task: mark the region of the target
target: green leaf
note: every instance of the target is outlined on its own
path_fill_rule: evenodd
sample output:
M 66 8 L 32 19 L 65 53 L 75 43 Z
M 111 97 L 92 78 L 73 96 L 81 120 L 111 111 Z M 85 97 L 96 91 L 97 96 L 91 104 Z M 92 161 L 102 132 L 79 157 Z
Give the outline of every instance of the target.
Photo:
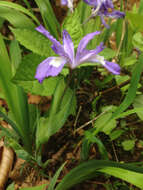
M 34 187 L 19 188 L 21 189 L 19 190 L 45 190 L 45 186 L 46 188 L 47 184 L 42 184 L 42 185 Z
M 132 104 L 134 100 L 136 95 L 136 92 L 139 80 L 140 80 L 140 78 L 143 68 L 143 55 L 142 53 L 139 57 L 139 61 L 136 66 L 134 70 L 133 71 L 132 77 L 131 80 L 130 86 L 128 90 L 128 92 L 124 100 L 123 101 L 114 113 L 113 112 L 112 119 L 118 117 L 119 113 L 120 114 L 131 105 L 131 102 Z
M 17 11 L 19 11 L 23 13 L 28 15 L 30 17 L 39 25 L 40 24 L 36 17 L 27 9 L 18 4 L 10 2 L 2 1 L 0 1 L 0 7 L 7 7 L 11 9 L 13 9 Z
M 29 137 L 28 139 L 29 129 L 29 122 L 28 107 L 27 98 L 25 94 L 22 90 L 22 89 L 17 87 L 16 85 L 12 84 L 11 80 L 12 74 L 11 65 L 7 52 L 5 45 L 1 36 L 0 34 L 0 45 L 1 43 L 0 50 L 0 85 L 3 92 L 9 108 L 12 114 L 12 117 L 16 124 L 17 131 L 18 131 L 27 149 L 30 149 L 30 145 L 31 143 Z
M 9 185 L 8 186 L 6 189 L 7 190 L 15 190 L 15 188 L 14 183 L 12 183 Z
M 34 52 L 35 53 L 39 54 L 39 55 L 48 57 L 54 55 L 55 55 L 51 48 L 51 42 L 43 35 L 35 30 L 25 29 L 26 28 L 22 29 L 15 29 L 11 28 L 11 29 L 15 36 L 18 41 L 24 46 L 28 49 Z
M 71 112 L 74 93 L 71 89 L 67 88 L 66 92 L 65 89 L 64 81 L 65 80 L 61 79 L 58 84 L 55 90 L 55 91 L 51 107 L 48 118 L 41 118 L 38 125 L 36 135 L 36 142 L 37 148 L 43 143 L 47 142 L 48 141 L 50 136 L 56 133 L 64 124 L 67 118 Z M 67 96 L 63 95 L 65 94 L 69 91 L 71 92 L 68 97 L 68 99 L 67 100 Z M 65 105 L 62 105 L 62 102 L 65 102 L 64 100 L 65 96 L 67 101 L 66 102 Z
M 14 140 L 16 139 L 9 139 L 8 142 L 8 146 L 9 146 L 14 150 L 18 157 L 22 159 L 27 161 L 28 162 L 33 160 L 33 158 L 28 152 L 24 150 L 22 146 L 16 141 Z
M 37 4 L 40 10 L 44 23 L 44 24 L 48 30 L 52 35 L 58 39 L 58 32 L 60 32 L 60 25 L 55 15 L 51 5 L 49 1 L 50 0 L 35 0 L 35 1 Z
M 124 130 L 120 129 L 118 130 L 116 130 L 111 133 L 109 133 L 111 134 L 109 135 L 112 142 L 114 140 L 121 136 L 124 132 Z
M 133 45 L 141 51 L 143 51 L 143 37 L 141 33 L 140 32 L 136 32 L 138 33 L 135 33 L 132 39 L 132 41 Z
M 62 180 L 57 186 L 55 190 L 65 190 L 69 189 L 73 186 L 78 183 L 80 183 L 85 180 L 93 178 L 93 177 L 97 174 L 95 173 L 100 171 L 104 173 L 104 169 L 108 168 L 109 167 L 115 171 L 119 170 L 117 169 L 122 169 L 121 175 L 119 172 L 117 176 L 117 177 L 123 179 L 128 182 L 133 183 L 131 184 L 135 185 L 140 188 L 143 188 L 143 184 L 141 179 L 143 179 L 143 168 L 141 167 L 132 166 L 127 164 L 122 164 L 110 161 L 104 160 L 91 160 L 81 164 L 70 171 Z M 111 169 L 111 175 L 116 176 Z M 126 177 L 124 179 L 123 176 L 124 172 L 126 173 Z M 127 171 L 129 175 L 129 177 L 128 178 Z M 103 168 L 103 172 L 102 170 Z M 106 171 L 105 172 L 106 174 Z
M 109 48 L 105 48 L 100 54 L 102 57 L 103 55 L 106 60 L 107 58 L 107 60 L 112 58 L 115 57 L 116 53 L 117 52 Z
M 21 53 L 21 52 L 18 41 L 14 40 L 13 39 L 10 45 L 10 57 L 12 66 L 12 70 L 14 74 L 15 73 L 17 68 L 18 68 L 18 67 L 20 63 L 22 58 Z
M 100 139 L 94 136 L 94 135 L 91 130 L 91 133 L 90 131 L 86 131 L 85 134 L 85 136 L 88 141 L 89 142 L 96 143 L 98 147 L 99 151 L 101 155 L 101 158 L 107 160 L 108 160 L 108 154 L 106 149 L 104 145 Z
M 46 58 L 33 53 L 30 54 L 26 55 L 25 55 L 22 60 L 17 70 L 15 75 L 12 80 L 13 82 L 18 83 L 18 81 L 32 81 L 37 80 L 34 77 L 36 72 L 37 66 Z
M 70 35 L 74 44 L 75 49 L 78 45 L 83 35 L 83 32 L 79 18 L 79 15 L 77 10 L 76 8 L 73 14 L 69 14 L 65 19 L 62 26 L 62 29 L 66 29 Z
M 122 61 L 121 65 L 123 65 L 125 67 L 132 66 L 137 62 L 136 55 L 134 54 L 132 55 L 128 56 L 130 57 L 125 57 Z M 121 77 L 123 77 L 122 75 Z M 126 76 L 127 76 L 127 75 L 126 74 Z
M 56 184 L 58 178 L 61 172 L 65 165 L 65 164 L 66 163 L 62 164 L 60 168 L 58 169 L 53 177 L 50 181 L 50 183 L 48 187 L 48 190 L 54 190 L 54 188 Z
M 127 181 L 127 182 L 132 184 L 142 189 L 143 189 L 143 185 L 142 181 L 143 177 L 143 174 L 132 171 L 126 170 L 127 169 L 118 168 L 110 167 L 106 167 L 100 170 L 99 171 L 113 176 L 121 179 Z
M 35 24 L 33 23 L 31 19 L 30 19 L 25 15 L 22 13 L 18 11 L 8 7 L 0 6 L 0 17 L 1 17 L 9 21 L 14 27 L 20 28 L 24 29 L 22 28 L 27 28 L 32 29 L 30 28 L 35 28 Z
M 36 71 L 37 67 L 45 58 L 40 56 L 36 54 L 29 54 L 25 56 L 24 57 L 21 63 L 18 68 L 16 73 L 12 80 L 15 83 L 22 87 L 23 87 L 26 92 L 30 92 L 30 93 L 39 95 L 46 96 L 52 95 L 54 91 L 57 84 L 57 83 L 61 77 L 59 76 L 55 77 L 51 77 L 44 80 L 42 84 L 38 82 L 38 80 L 34 78 Z
M 142 26 L 143 15 L 130 12 L 127 12 L 126 10 L 126 17 L 129 21 L 133 30 L 136 31 L 143 31 L 143 24 Z
M 112 113 L 104 113 L 103 115 L 98 118 L 95 122 L 94 127 L 95 127 L 97 131 L 101 131 L 108 135 L 110 134 L 112 130 L 116 127 L 116 120 L 112 120 L 109 122 L 108 122 L 112 115 Z
M 135 145 L 135 140 L 126 140 L 122 142 L 123 149 L 126 151 L 129 151 L 133 149 Z
M 80 1 L 78 4 L 77 9 L 80 16 L 79 18 L 81 25 L 91 14 L 91 10 L 90 6 L 83 1 Z
M 135 99 L 133 104 L 134 108 L 142 108 L 142 111 L 140 112 L 136 112 L 140 119 L 143 120 L 143 95 L 138 95 Z

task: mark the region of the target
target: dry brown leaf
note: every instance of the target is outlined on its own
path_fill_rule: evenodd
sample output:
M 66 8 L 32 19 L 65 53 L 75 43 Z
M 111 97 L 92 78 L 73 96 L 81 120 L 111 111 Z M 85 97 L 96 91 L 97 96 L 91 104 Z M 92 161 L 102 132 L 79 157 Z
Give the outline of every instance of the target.
M 1 157 L 0 162 L 0 190 L 4 190 L 4 187 L 7 180 L 9 176 L 9 174 L 11 170 L 13 164 L 14 154 L 13 150 L 10 148 L 3 146 Z

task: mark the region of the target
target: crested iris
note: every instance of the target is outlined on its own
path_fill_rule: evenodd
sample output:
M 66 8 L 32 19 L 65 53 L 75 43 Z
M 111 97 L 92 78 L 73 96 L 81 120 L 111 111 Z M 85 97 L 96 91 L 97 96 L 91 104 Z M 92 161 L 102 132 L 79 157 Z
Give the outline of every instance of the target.
M 99 35 L 101 33 L 98 31 L 88 34 L 82 38 L 79 44 L 75 55 L 73 42 L 70 36 L 66 30 L 63 30 L 63 44 L 62 44 L 58 41 L 41 25 L 35 29 L 44 35 L 52 42 L 52 46 L 51 47 L 55 53 L 59 55 L 58 57 L 49 57 L 42 62 L 38 65 L 35 77 L 41 83 L 46 77 L 53 76 L 57 76 L 61 71 L 65 64 L 66 64 L 71 68 L 69 69 L 73 69 L 75 68 L 81 64 L 89 62 L 96 62 L 101 64 L 102 65 L 111 72 L 116 75 L 120 74 L 120 69 L 119 65 L 113 62 L 106 61 L 103 56 L 98 55 L 104 48 L 103 43 L 102 43 L 94 49 L 90 50 L 87 50 L 86 47 L 89 42 L 89 41 L 93 39 L 95 35 Z
M 106 23 L 104 19 L 105 15 L 106 17 L 115 18 L 123 18 L 125 15 L 125 13 L 118 11 L 114 9 L 114 4 L 113 6 L 112 0 L 83 0 L 84 2 L 93 7 L 92 17 L 93 15 L 93 17 L 97 15 L 100 16 L 102 22 L 105 27 L 109 28 L 109 27 Z
M 69 9 L 73 12 L 73 0 L 61 0 L 61 5 L 67 5 Z

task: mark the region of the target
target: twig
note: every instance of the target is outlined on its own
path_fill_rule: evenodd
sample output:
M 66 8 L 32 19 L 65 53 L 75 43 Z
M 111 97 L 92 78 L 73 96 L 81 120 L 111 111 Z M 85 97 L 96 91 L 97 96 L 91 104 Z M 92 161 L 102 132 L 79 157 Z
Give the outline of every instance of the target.
M 122 87 L 128 84 L 129 84 L 130 80 L 130 79 L 118 85 L 114 86 L 111 88 L 103 91 L 99 93 L 101 96 L 114 90 Z
M 51 158 L 50 163 L 52 163 L 58 160 L 60 158 L 58 157 L 62 157 L 61 156 L 69 144 L 69 142 L 67 142 L 58 152 L 53 155 L 52 156 L 52 160 Z
M 116 153 L 115 147 L 113 142 L 112 141 L 112 146 L 115 157 L 116 161 L 119 162 L 119 160 Z
M 99 115 L 91 120 L 82 125 L 78 128 L 75 130 L 75 133 L 82 129 L 93 122 L 94 121 L 96 120 L 106 112 L 105 110 L 104 112 L 103 112 Z
M 74 133 L 75 135 L 75 130 L 79 116 L 82 109 L 82 106 L 80 106 L 78 111 L 77 114 L 74 124 L 73 123 L 74 129 Z
M 118 46 L 117 52 L 115 56 L 116 61 L 117 59 L 117 58 L 120 52 L 124 38 L 125 34 L 126 24 L 125 26 L 126 21 L 124 19 L 123 24 L 122 33 L 120 42 L 119 47 Z

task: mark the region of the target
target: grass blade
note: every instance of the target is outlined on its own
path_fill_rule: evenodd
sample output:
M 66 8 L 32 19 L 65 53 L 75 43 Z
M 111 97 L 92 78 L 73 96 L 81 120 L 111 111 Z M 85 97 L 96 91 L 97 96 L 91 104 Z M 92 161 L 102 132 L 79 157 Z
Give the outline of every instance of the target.
M 27 98 L 25 94 L 22 90 L 22 89 L 11 83 L 12 73 L 11 64 L 9 59 L 5 45 L 1 35 L 0 36 L 0 45 L 1 43 L 0 50 L 0 85 L 2 89 L 4 95 L 9 108 L 12 114 L 12 117 L 16 123 L 17 128 L 27 149 L 31 148 L 31 144 L 29 138 L 29 122 L 28 107 Z
M 40 9 L 44 23 L 45 26 L 52 35 L 58 39 L 58 32 L 60 32 L 60 26 L 58 21 L 57 20 L 52 8 L 50 3 L 49 0 L 35 0 L 35 1 Z
M 70 171 L 57 186 L 55 190 L 66 190 L 70 188 L 74 185 L 88 179 L 92 178 L 97 174 L 95 173 L 100 171 L 104 172 L 107 173 L 107 171 L 105 172 L 104 169 L 107 169 L 105 168 L 109 167 L 112 169 L 113 169 L 110 173 L 115 176 L 116 176 L 122 179 L 123 174 L 122 173 L 125 172 L 127 176 L 127 173 L 129 177 L 125 176 L 127 177 L 124 180 L 133 184 L 140 188 L 143 188 L 143 184 L 141 178 L 143 179 L 143 168 L 129 165 L 127 164 L 122 164 L 110 161 L 104 160 L 91 160 L 87 162 L 85 162 L 83 163 L 78 166 Z M 114 171 L 120 171 L 117 169 L 122 169 L 122 171 L 121 176 L 119 173 L 119 172 L 115 175 L 115 173 Z M 132 179 L 136 176 L 136 180 Z

